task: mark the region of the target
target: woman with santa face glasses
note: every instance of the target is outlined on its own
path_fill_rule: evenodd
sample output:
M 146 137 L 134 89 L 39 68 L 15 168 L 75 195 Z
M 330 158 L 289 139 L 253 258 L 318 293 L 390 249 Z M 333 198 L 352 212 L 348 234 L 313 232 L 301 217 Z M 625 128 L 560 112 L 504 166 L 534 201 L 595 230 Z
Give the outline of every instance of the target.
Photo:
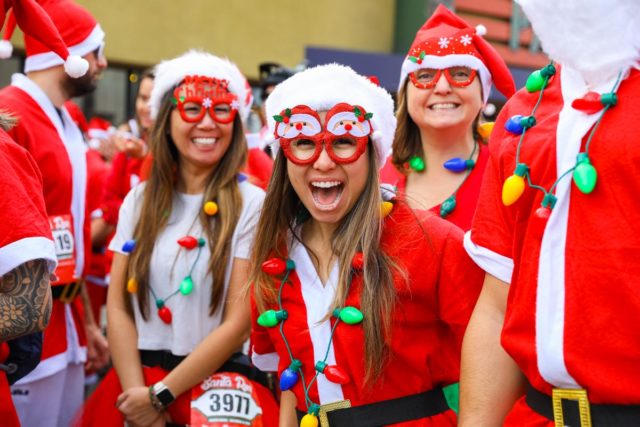
M 514 93 L 515 87 L 507 66 L 497 53 L 476 30 L 443 6 L 439 6 L 433 15 L 418 32 L 402 67 L 397 110 L 398 125 L 393 144 L 393 153 L 382 172 L 382 181 L 394 185 L 412 207 L 418 209 L 428 209 L 466 230 L 470 228 L 488 155 L 487 140 L 492 124 L 479 125 L 480 113 L 489 96 L 492 81 L 507 98 Z
M 455 416 L 442 389 L 458 381 L 459 357 L 462 335 L 480 288 L 481 274 L 465 254 L 461 244 L 462 231 L 428 212 L 415 213 L 401 200 L 383 200 L 377 169 L 387 154 L 395 127 L 392 99 L 386 91 L 347 67 L 334 64 L 304 70 L 278 86 L 267 100 L 266 109 L 277 152 L 274 169 L 258 225 L 252 259 L 252 358 L 257 368 L 278 372 L 281 391 L 281 425 L 363 426 L 396 424 L 419 426 L 455 425 Z
M 150 103 L 154 124 L 150 145 L 153 163 L 148 180 L 131 191 L 122 204 L 116 235 L 110 246 L 114 254 L 108 298 L 108 336 L 115 370 L 109 373 L 88 404 L 85 417 L 100 414 L 86 424 L 121 426 L 125 420 L 133 425 L 195 424 L 209 417 L 238 417 L 249 425 L 273 425 L 278 410 L 269 391 L 258 382 L 267 379 L 252 370 L 239 352 L 250 331 L 249 299 L 242 294 L 249 272 L 248 260 L 255 226 L 264 195 L 239 172 L 247 157 L 242 121 L 248 112 L 251 100 L 246 91 L 245 80 L 234 64 L 207 53 L 193 51 L 158 65 Z M 220 408 L 190 409 L 198 401 L 220 401 Z M 242 394 L 242 409 L 225 397 L 225 393 Z M 218 371 L 217 377 L 202 381 Z

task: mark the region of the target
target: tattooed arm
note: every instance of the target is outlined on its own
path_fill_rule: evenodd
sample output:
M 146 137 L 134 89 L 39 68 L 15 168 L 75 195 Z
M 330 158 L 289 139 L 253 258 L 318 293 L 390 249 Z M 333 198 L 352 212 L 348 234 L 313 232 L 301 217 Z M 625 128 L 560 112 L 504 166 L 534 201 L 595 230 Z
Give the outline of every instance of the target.
M 4 341 L 42 330 L 47 326 L 51 315 L 52 305 L 52 299 L 47 264 L 45 260 L 39 259 L 23 263 L 0 278 L 0 341 Z

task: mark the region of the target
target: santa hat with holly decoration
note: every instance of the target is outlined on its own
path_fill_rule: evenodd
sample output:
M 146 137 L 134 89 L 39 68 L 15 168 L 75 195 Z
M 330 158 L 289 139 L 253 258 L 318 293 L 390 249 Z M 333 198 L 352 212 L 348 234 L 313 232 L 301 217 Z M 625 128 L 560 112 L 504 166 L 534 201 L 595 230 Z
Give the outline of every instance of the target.
M 276 128 L 279 123 L 276 119 L 282 112 L 297 106 L 306 106 L 316 111 L 327 111 L 337 104 L 344 103 L 363 108 L 366 112 L 361 118 L 368 120 L 371 126 L 371 138 L 381 167 L 390 151 L 396 126 L 393 100 L 389 93 L 369 78 L 360 75 L 349 67 L 337 64 L 328 64 L 307 69 L 294 75 L 275 87 L 273 91 L 266 101 L 266 113 L 268 121 L 269 134 L 274 152 L 279 148 L 275 135 Z M 360 114 L 356 111 L 355 115 L 360 118 Z
M 7 24 L 0 45 L 0 58 L 9 58 L 12 53 L 12 46 L 10 40 L 17 23 L 25 35 L 25 44 L 27 52 L 27 69 L 30 62 L 30 55 L 46 52 L 47 60 L 41 63 L 48 63 L 47 67 L 33 68 L 38 69 L 47 68 L 54 65 L 64 64 L 65 71 L 72 77 L 76 78 L 85 74 L 88 69 L 88 62 L 80 57 L 84 54 L 71 48 L 71 54 L 67 46 L 69 41 L 57 29 L 58 24 L 50 18 L 50 13 L 34 0 L 0 0 L 0 14 L 1 12 L 0 29 L 8 11 Z M 73 15 L 73 9 L 66 13 Z
M 439 5 L 435 12 L 418 31 L 406 58 L 402 65 L 399 88 L 402 88 L 409 74 L 423 68 L 443 69 L 455 66 L 464 66 L 477 70 L 482 85 L 484 102 L 488 100 L 492 82 L 500 92 L 508 98 L 515 92 L 515 84 L 506 64 L 497 51 L 482 37 L 487 32 L 484 27 L 473 28 L 469 24 L 442 5 Z
M 251 88 L 248 82 L 236 65 L 227 59 L 224 59 L 203 51 L 192 50 L 174 59 L 163 61 L 156 66 L 154 84 L 150 98 L 151 115 L 152 119 L 156 119 L 164 96 L 184 81 L 186 76 L 201 76 L 214 78 L 228 81 L 228 91 L 237 96 L 238 110 L 243 121 L 248 118 L 253 100 Z

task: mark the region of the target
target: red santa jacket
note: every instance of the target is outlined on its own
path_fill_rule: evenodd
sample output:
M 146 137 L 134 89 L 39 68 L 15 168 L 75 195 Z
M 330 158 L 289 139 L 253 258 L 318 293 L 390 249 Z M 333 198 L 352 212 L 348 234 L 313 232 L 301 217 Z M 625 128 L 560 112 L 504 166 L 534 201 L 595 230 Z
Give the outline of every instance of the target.
M 530 115 L 540 93 L 520 92 L 508 102 L 497 121 L 490 142 L 490 157 L 478 207 L 471 231 L 465 238 L 466 249 L 475 261 L 491 274 L 511 284 L 502 338 L 502 344 L 518 364 L 534 387 L 550 395 L 552 386 L 586 389 L 592 403 L 640 404 L 640 329 L 637 324 L 640 302 L 638 295 L 640 232 L 640 174 L 639 117 L 640 72 L 632 70 L 629 77 L 623 80 L 617 93 L 619 103 L 605 114 L 591 141 L 589 156 L 598 173 L 597 185 L 591 194 L 583 194 L 573 182 L 570 173 L 558 182 L 555 192 L 558 200 L 547 221 L 539 219 L 534 212 L 541 207 L 543 193 L 528 186 L 518 201 L 507 207 L 500 201 L 503 181 L 514 173 L 517 144 L 520 137 L 504 130 L 505 121 L 513 114 Z M 615 84 L 611 81 L 597 88 L 588 88 L 574 72 L 562 68 L 552 79 L 535 114 L 538 123 L 527 131 L 522 145 L 520 161 L 530 166 L 531 182 L 549 189 L 558 177 L 575 165 L 578 152 L 584 151 L 587 138 L 600 113 L 588 114 L 571 108 L 572 101 L 585 95 L 587 91 L 610 92 Z
M 482 273 L 466 255 L 462 246 L 462 233 L 460 229 L 428 212 L 415 213 L 399 202 L 385 221 L 382 248 L 391 257 L 396 260 L 409 279 L 408 286 L 397 276 L 395 280 L 398 299 L 393 315 L 390 345 L 390 360 L 373 386 L 368 389 L 363 383 L 365 368 L 363 361 L 364 335 L 361 325 L 340 324 L 336 327 L 332 345 L 327 346 L 334 320 L 322 320 L 332 306 L 337 278 L 337 265 L 331 275 L 329 282 L 323 286 L 303 245 L 294 245 L 289 255 L 296 263 L 295 271 L 289 276 L 292 285 L 283 287 L 282 303 L 289 316 L 284 324 L 284 330 L 295 358 L 303 362 L 302 371 L 308 383 L 315 373 L 314 365 L 329 350 L 328 364 L 339 366 L 349 377 L 349 382 L 342 386 L 329 381 L 321 373 L 310 389 L 310 397 L 315 403 L 324 404 L 347 399 L 355 406 L 411 395 L 458 382 L 461 342 L 469 318 L 481 288 Z M 252 339 L 253 362 L 261 369 L 282 371 L 290 366 L 290 359 L 278 327 L 264 328 L 257 323 L 258 312 L 254 303 L 252 311 L 253 320 Z M 410 426 L 454 425 L 456 416 L 450 411 L 427 419 L 401 424 Z M 360 308 L 362 278 L 356 274 L 345 305 Z M 300 379 L 292 390 L 297 395 L 298 409 L 307 411 Z

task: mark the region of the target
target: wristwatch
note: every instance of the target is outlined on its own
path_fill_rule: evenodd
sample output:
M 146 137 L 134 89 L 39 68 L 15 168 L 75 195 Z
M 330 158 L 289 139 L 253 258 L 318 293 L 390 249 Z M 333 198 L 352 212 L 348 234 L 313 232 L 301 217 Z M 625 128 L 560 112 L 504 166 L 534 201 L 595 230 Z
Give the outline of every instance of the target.
M 151 402 L 156 410 L 162 411 L 177 399 L 165 384 L 161 382 L 157 382 L 149 388 Z

